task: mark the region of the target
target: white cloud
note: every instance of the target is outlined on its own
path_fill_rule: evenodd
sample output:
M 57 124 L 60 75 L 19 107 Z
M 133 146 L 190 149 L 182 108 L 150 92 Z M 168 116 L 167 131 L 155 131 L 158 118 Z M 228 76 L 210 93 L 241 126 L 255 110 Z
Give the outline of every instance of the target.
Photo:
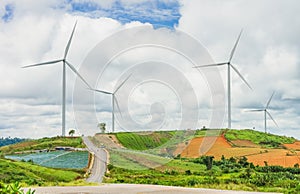
M 270 131 L 280 134 L 284 133 L 295 136 L 300 138 L 299 129 L 300 125 L 299 121 L 300 77 L 299 43 L 300 23 L 297 10 L 299 6 L 297 1 L 282 2 L 282 1 L 182 1 L 180 11 L 181 17 L 177 28 L 195 37 L 208 49 L 217 62 L 227 60 L 240 29 L 245 28 L 234 57 L 233 62 L 255 90 L 251 92 L 233 71 L 232 74 L 233 83 L 232 87 L 234 128 L 250 128 L 254 126 L 261 130 L 263 126 L 263 115 L 244 113 L 245 108 L 259 108 L 265 104 L 273 90 L 277 91 L 269 110 L 281 128 L 277 129 L 269 119 Z M 0 73 L 1 100 L 0 113 L 0 136 L 23 136 L 30 137 L 51 136 L 60 134 L 61 72 L 61 64 L 29 69 L 20 69 L 22 65 L 61 58 L 75 21 L 78 18 L 78 24 L 67 59 L 78 68 L 97 44 L 119 30 L 131 28 L 137 26 L 149 26 L 149 39 L 152 31 L 151 24 L 146 24 L 136 21 L 130 22 L 125 25 L 111 18 L 103 17 L 97 19 L 68 13 L 68 6 L 61 9 L 52 9 L 59 5 L 60 1 L 10 0 L 0 1 L 0 16 L 5 12 L 4 6 L 11 2 L 15 7 L 13 18 L 10 22 L 0 21 L 0 40 L 1 44 Z M 208 70 L 203 70 L 202 77 L 192 69 L 190 63 L 185 58 L 171 52 L 165 52 L 160 49 L 134 49 L 125 53 L 114 60 L 106 77 L 105 85 L 94 85 L 100 88 L 111 91 L 115 86 L 120 76 L 130 65 L 155 58 L 159 61 L 174 65 L 178 71 L 182 72 L 192 86 L 199 101 L 200 110 L 198 127 L 209 126 L 212 102 L 210 92 L 204 75 Z M 81 110 L 74 121 L 72 102 L 73 89 L 76 84 L 74 74 L 68 70 L 67 77 L 68 90 L 67 119 L 67 128 L 75 128 L 79 126 L 78 121 L 87 123 L 85 130 L 80 129 L 80 133 L 86 134 L 98 131 L 96 122 L 106 121 L 110 129 L 111 116 L 109 112 L 111 107 L 110 97 L 97 95 L 96 106 L 101 112 L 92 112 L 84 105 L 90 101 L 88 92 L 80 94 L 80 102 Z M 164 108 L 157 106 L 152 107 L 156 111 L 150 114 L 152 96 L 157 95 L 163 99 L 169 95 L 153 90 L 142 94 L 140 89 L 132 96 L 133 102 L 131 112 L 141 122 L 149 121 L 151 114 L 153 122 L 160 121 L 160 115 L 168 114 L 169 122 L 177 123 L 178 112 L 176 98 L 172 98 Z M 94 1 L 108 10 L 111 5 L 111 1 Z M 219 68 L 226 87 L 226 67 Z M 94 60 L 110 54 L 108 45 L 107 51 L 96 56 Z M 184 105 L 192 112 L 196 109 L 191 102 Z M 181 97 L 189 102 L 192 96 L 187 93 Z M 191 49 L 189 54 L 195 56 L 201 52 Z M 153 73 L 158 76 L 166 75 L 152 68 Z M 156 39 L 164 38 L 166 32 L 172 36 L 172 31 L 164 31 L 162 36 Z M 82 72 L 90 82 L 89 75 L 94 72 Z M 125 103 L 120 92 L 119 98 L 121 106 Z M 143 76 L 151 73 L 151 69 L 145 69 Z M 129 6 L 134 6 L 134 1 L 124 2 Z M 171 13 L 165 13 L 157 17 L 164 17 Z M 181 46 L 187 49 L 190 45 L 183 44 Z M 135 75 L 132 80 L 142 79 Z M 178 40 L 179 44 L 184 40 Z

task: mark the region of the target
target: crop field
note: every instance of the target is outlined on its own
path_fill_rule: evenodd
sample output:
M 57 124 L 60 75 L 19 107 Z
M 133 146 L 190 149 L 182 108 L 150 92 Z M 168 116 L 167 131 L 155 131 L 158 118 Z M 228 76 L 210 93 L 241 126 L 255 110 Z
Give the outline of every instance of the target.
M 160 146 L 164 144 L 173 137 L 174 133 L 175 132 L 153 132 L 149 134 L 145 132 L 144 134 L 142 133 L 117 133 L 116 136 L 119 141 L 124 147 L 135 150 L 143 150 L 152 149 Z
M 292 149 L 298 151 L 300 151 L 300 141 L 297 141 L 291 144 L 283 144 L 283 146 L 284 146 L 288 149 Z
M 11 155 L 7 155 L 6 158 L 21 161 L 32 161 L 36 164 L 47 167 L 58 168 L 68 168 L 81 169 L 86 167 L 88 163 L 88 152 L 76 152 L 56 151 L 52 151 L 54 152 L 41 153 L 25 154 Z
M 288 150 L 282 149 L 268 149 L 267 152 L 260 154 L 247 156 L 248 160 L 256 165 L 264 166 L 266 161 L 268 165 L 277 165 L 287 167 L 291 167 L 295 165 L 296 163 L 300 164 L 300 158 L 299 156 L 300 152 L 295 152 L 293 153 Z
M 243 147 L 254 148 L 260 147 L 260 146 L 256 144 L 249 140 L 232 140 L 231 142 L 233 146 L 239 147 Z
M 300 164 L 300 158 L 298 150 L 300 150 L 300 143 L 292 138 L 276 136 L 268 134 L 263 134 L 260 132 L 251 133 L 251 131 L 246 130 L 237 132 L 236 131 L 230 132 L 229 130 L 229 135 L 225 134 L 225 136 L 211 137 L 199 137 L 192 139 L 187 147 L 186 147 L 181 154 L 181 157 L 190 158 L 197 158 L 204 155 L 210 156 L 214 156 L 214 158 L 219 160 L 223 155 L 227 158 L 234 157 L 239 157 L 246 156 L 249 162 L 251 162 L 255 165 L 260 165 L 264 166 L 266 161 L 268 165 L 278 165 L 286 167 L 293 167 L 296 163 Z M 289 144 L 283 144 L 287 149 L 272 148 L 273 145 L 277 146 L 278 145 L 272 141 L 277 142 L 283 141 L 284 142 L 294 142 Z M 269 144 L 260 145 L 260 141 L 264 141 L 262 139 Z M 227 141 L 224 137 L 230 137 L 231 141 Z M 254 142 L 250 141 L 251 137 Z

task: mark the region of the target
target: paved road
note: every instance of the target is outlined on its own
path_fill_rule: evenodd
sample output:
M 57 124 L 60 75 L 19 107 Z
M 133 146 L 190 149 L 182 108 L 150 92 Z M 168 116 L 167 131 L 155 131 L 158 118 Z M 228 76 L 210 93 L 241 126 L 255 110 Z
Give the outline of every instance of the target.
M 263 193 L 255 192 L 231 191 L 221 190 L 207 189 L 193 188 L 173 187 L 169 186 L 149 185 L 122 184 L 103 184 L 105 185 L 95 186 L 69 187 L 45 187 L 33 188 L 36 190 L 36 194 L 261 194 Z
M 94 163 L 92 168 L 91 170 L 91 174 L 87 180 L 85 181 L 89 182 L 92 182 L 101 183 L 105 174 L 106 170 L 107 159 L 107 155 L 106 151 L 102 148 L 99 148 L 94 145 L 89 139 L 88 137 L 83 137 L 83 140 L 87 147 L 89 151 L 94 153 L 95 155 Z

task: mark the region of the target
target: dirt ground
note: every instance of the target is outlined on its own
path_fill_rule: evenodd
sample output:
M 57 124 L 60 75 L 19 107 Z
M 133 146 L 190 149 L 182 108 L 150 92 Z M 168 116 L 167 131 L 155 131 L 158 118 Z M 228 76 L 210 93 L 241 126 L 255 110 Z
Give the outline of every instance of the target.
M 287 167 L 293 167 L 296 163 L 300 164 L 300 142 L 296 142 L 293 144 L 287 144 L 283 145 L 288 149 L 271 149 L 261 148 L 253 143 L 249 141 L 241 140 L 237 140 L 230 143 L 234 144 L 232 145 L 222 136 L 214 137 L 201 137 L 195 138 L 191 140 L 189 145 L 182 151 L 181 156 L 191 158 L 196 158 L 203 155 L 207 155 L 214 156 L 218 161 L 224 154 L 225 158 L 246 156 L 249 162 L 253 162 L 255 166 L 256 165 L 265 165 L 265 161 L 270 165 L 279 165 Z

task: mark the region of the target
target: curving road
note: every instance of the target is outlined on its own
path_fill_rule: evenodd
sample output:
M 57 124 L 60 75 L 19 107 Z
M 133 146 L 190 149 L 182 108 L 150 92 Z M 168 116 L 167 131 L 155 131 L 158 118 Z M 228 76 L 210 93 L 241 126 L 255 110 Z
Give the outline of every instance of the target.
M 89 151 L 95 154 L 94 161 L 91 171 L 91 175 L 87 179 L 86 181 L 88 182 L 92 182 L 101 183 L 105 174 L 107 167 L 107 155 L 106 151 L 102 148 L 99 148 L 94 145 L 90 140 L 88 137 L 82 137 L 83 140 L 87 147 Z

